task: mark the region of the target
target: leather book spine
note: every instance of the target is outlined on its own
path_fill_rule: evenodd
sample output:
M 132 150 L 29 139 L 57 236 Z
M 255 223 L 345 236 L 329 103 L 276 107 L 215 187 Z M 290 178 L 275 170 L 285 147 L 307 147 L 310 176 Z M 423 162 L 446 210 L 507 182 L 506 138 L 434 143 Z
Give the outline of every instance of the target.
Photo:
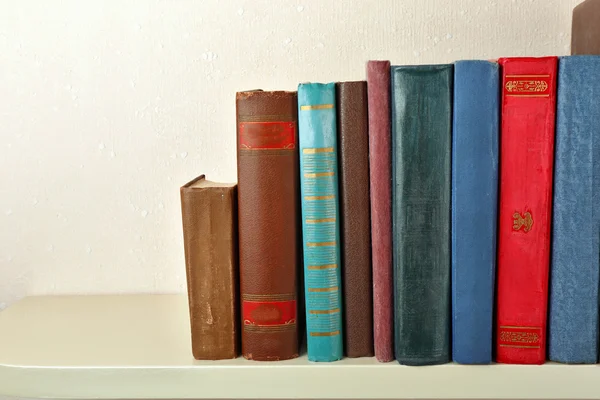
M 559 57 L 558 68 L 554 182 L 551 262 L 549 304 L 548 349 L 550 361 L 569 363 L 598 363 L 598 329 L 600 265 L 600 178 L 600 129 L 598 125 L 600 114 L 600 56 Z
M 552 188 L 555 123 L 557 57 L 528 58 L 503 58 L 499 60 L 502 70 L 501 133 L 500 138 L 500 185 L 498 231 L 496 350 L 496 361 L 501 363 L 524 364 L 542 364 L 545 360 L 547 340 L 546 335 L 551 222 Z
M 270 91 L 259 91 L 237 92 L 236 98 L 237 120 L 237 132 L 239 247 L 242 328 L 242 355 L 248 359 L 263 361 L 275 361 L 298 357 L 298 289 L 297 274 L 301 260 L 299 244 L 299 173 L 298 168 L 297 97 L 296 92 Z
M 339 176 L 341 251 L 344 314 L 343 321 L 345 355 L 349 357 L 370 357 L 374 356 L 373 341 L 373 323 L 370 212 L 369 183 L 369 146 L 368 135 L 367 90 L 366 80 L 355 82 L 341 82 L 336 84 L 338 129 L 339 161 Z
M 395 356 L 399 363 L 409 365 L 425 365 L 446 363 L 450 361 L 450 242 L 451 142 L 453 65 L 431 65 L 427 66 L 391 66 L 392 100 L 392 166 L 393 176 L 392 199 L 393 258 L 394 268 Z
M 335 84 L 305 83 L 298 86 L 298 97 L 302 222 L 304 261 L 308 360 L 313 361 L 333 361 L 341 359 L 343 354 L 342 302 L 339 206 L 338 187 L 338 146 L 337 142 Z
M 571 55 L 600 55 L 600 25 L 598 22 L 600 19 L 600 1 L 596 0 L 587 0 L 574 7 L 572 16 Z
M 370 60 L 367 64 L 368 125 L 369 147 L 370 202 L 371 206 L 371 247 L 372 255 L 374 350 L 376 359 L 381 362 L 388 362 L 394 360 L 393 343 L 393 292 L 391 202 L 391 134 L 390 81 L 390 61 Z
M 238 274 L 237 239 L 237 197 L 236 186 L 197 188 L 192 185 L 205 179 L 203 174 L 180 188 L 183 233 L 193 358 L 200 360 L 215 360 L 236 358 L 239 353 Z
M 498 196 L 499 96 L 499 65 L 493 62 L 475 60 L 455 62 L 454 70 L 454 84 L 452 162 L 452 328 L 452 355 L 455 362 L 463 364 L 487 364 L 492 362 L 493 341 L 492 337 L 497 237 L 496 233 Z

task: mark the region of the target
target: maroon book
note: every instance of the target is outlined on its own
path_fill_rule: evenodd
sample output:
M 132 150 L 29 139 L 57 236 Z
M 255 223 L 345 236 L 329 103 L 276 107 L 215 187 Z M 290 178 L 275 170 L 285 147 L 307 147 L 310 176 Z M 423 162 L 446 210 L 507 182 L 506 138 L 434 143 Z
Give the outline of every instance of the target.
M 394 360 L 393 347 L 393 287 L 392 270 L 391 181 L 391 132 L 390 99 L 390 61 L 368 61 L 367 66 L 368 124 L 369 136 L 369 155 L 371 218 L 372 265 L 373 275 L 373 303 L 374 345 L 375 355 L 378 361 L 387 362 Z

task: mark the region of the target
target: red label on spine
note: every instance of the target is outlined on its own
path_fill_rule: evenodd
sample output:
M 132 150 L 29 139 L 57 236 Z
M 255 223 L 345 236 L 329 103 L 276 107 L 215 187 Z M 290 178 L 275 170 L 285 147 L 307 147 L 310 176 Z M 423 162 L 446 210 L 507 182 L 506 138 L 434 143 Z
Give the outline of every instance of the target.
M 284 325 L 296 323 L 296 300 L 289 300 L 285 301 L 242 301 L 242 314 L 245 325 L 274 326 L 277 325 Z
M 537 327 L 504 326 L 500 326 L 498 333 L 498 342 L 501 347 L 526 348 L 540 348 L 542 335 L 541 328 Z
M 239 133 L 239 145 L 240 149 L 252 150 L 271 149 L 294 149 L 296 146 L 296 123 L 289 121 L 287 122 L 240 122 L 238 127 Z

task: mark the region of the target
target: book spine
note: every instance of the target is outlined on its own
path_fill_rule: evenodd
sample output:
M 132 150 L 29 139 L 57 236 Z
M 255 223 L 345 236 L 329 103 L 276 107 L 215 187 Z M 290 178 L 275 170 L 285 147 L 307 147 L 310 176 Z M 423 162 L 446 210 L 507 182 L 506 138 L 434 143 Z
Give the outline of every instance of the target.
M 299 231 L 299 185 L 297 131 L 297 97 L 295 92 L 273 92 L 252 91 L 237 93 L 238 185 L 239 247 L 242 329 L 242 353 L 245 358 L 265 361 L 290 359 L 298 356 L 298 302 L 297 272 L 300 264 Z
M 395 355 L 400 364 L 421 365 L 448 363 L 450 359 L 450 254 L 451 130 L 453 65 L 436 65 L 432 66 L 395 66 L 391 68 L 392 97 L 393 186 L 392 195 L 393 262 L 394 266 Z
M 597 208 L 600 203 L 600 140 L 597 136 L 598 132 L 597 122 L 600 115 L 600 57 L 595 56 L 559 57 L 558 72 L 555 165 L 554 180 L 552 254 L 551 260 L 549 307 L 548 348 L 550 360 L 565 363 L 596 363 L 598 359 L 598 324 L 599 300 L 598 283 L 600 279 L 600 213 Z
M 499 90 L 499 64 L 486 61 L 460 61 L 455 63 L 452 158 L 452 355 L 455 362 L 466 364 L 486 364 L 492 362 L 492 339 L 494 284 L 496 260 L 496 236 L 498 189 Z
M 394 360 L 393 345 L 393 292 L 391 202 L 391 153 L 390 88 L 390 61 L 374 61 L 367 62 L 367 80 L 369 147 L 370 199 L 371 207 L 371 237 L 373 281 L 373 313 L 374 335 L 374 350 L 377 360 L 381 362 L 388 362 Z
M 338 109 L 339 179 L 341 244 L 344 310 L 343 317 L 343 325 L 345 353 L 348 357 L 370 357 L 374 355 L 373 344 L 373 324 L 370 213 L 369 184 L 369 161 L 367 99 L 367 88 L 366 81 L 336 83 Z
M 557 57 L 542 57 L 538 58 L 505 58 L 499 60 L 502 70 L 502 80 L 500 182 L 498 234 L 496 355 L 498 363 L 539 364 L 545 362 L 551 220 L 552 184 L 555 118 Z
M 333 361 L 341 359 L 343 352 L 341 286 L 340 237 L 336 124 L 336 110 L 335 87 L 333 83 L 325 84 L 309 83 L 298 85 L 298 98 L 300 158 L 302 218 L 306 307 L 308 360 L 313 361 Z
M 192 354 L 196 360 L 214 360 L 235 358 L 239 355 L 238 340 L 239 329 L 238 296 L 237 217 L 237 196 L 236 187 L 216 187 L 200 189 L 191 188 L 189 184 L 205 179 L 203 175 L 186 185 L 180 188 L 184 246 L 192 344 Z

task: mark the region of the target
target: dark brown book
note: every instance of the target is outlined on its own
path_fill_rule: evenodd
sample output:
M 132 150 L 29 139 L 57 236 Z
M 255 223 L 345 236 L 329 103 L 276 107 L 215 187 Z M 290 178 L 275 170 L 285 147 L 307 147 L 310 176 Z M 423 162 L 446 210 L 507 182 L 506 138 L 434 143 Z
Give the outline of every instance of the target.
M 273 361 L 298 357 L 298 277 L 301 258 L 299 190 L 299 164 L 297 140 L 297 92 L 270 92 L 258 90 L 236 93 L 237 133 L 239 240 L 242 329 L 242 355 L 249 360 Z
M 574 8 L 572 18 L 571 55 L 600 55 L 600 0 L 586 0 Z
M 373 312 L 371 254 L 370 203 L 369 180 L 369 146 L 368 129 L 367 86 L 366 81 L 336 83 L 338 110 L 339 175 L 340 208 L 341 221 L 341 244 L 344 310 L 344 336 L 345 354 L 349 357 L 365 357 L 374 355 L 373 324 Z
M 208 181 L 201 175 L 180 188 L 185 258 L 193 356 L 200 360 L 232 359 L 238 356 L 239 352 L 238 279 L 237 230 L 237 200 L 236 185 Z

